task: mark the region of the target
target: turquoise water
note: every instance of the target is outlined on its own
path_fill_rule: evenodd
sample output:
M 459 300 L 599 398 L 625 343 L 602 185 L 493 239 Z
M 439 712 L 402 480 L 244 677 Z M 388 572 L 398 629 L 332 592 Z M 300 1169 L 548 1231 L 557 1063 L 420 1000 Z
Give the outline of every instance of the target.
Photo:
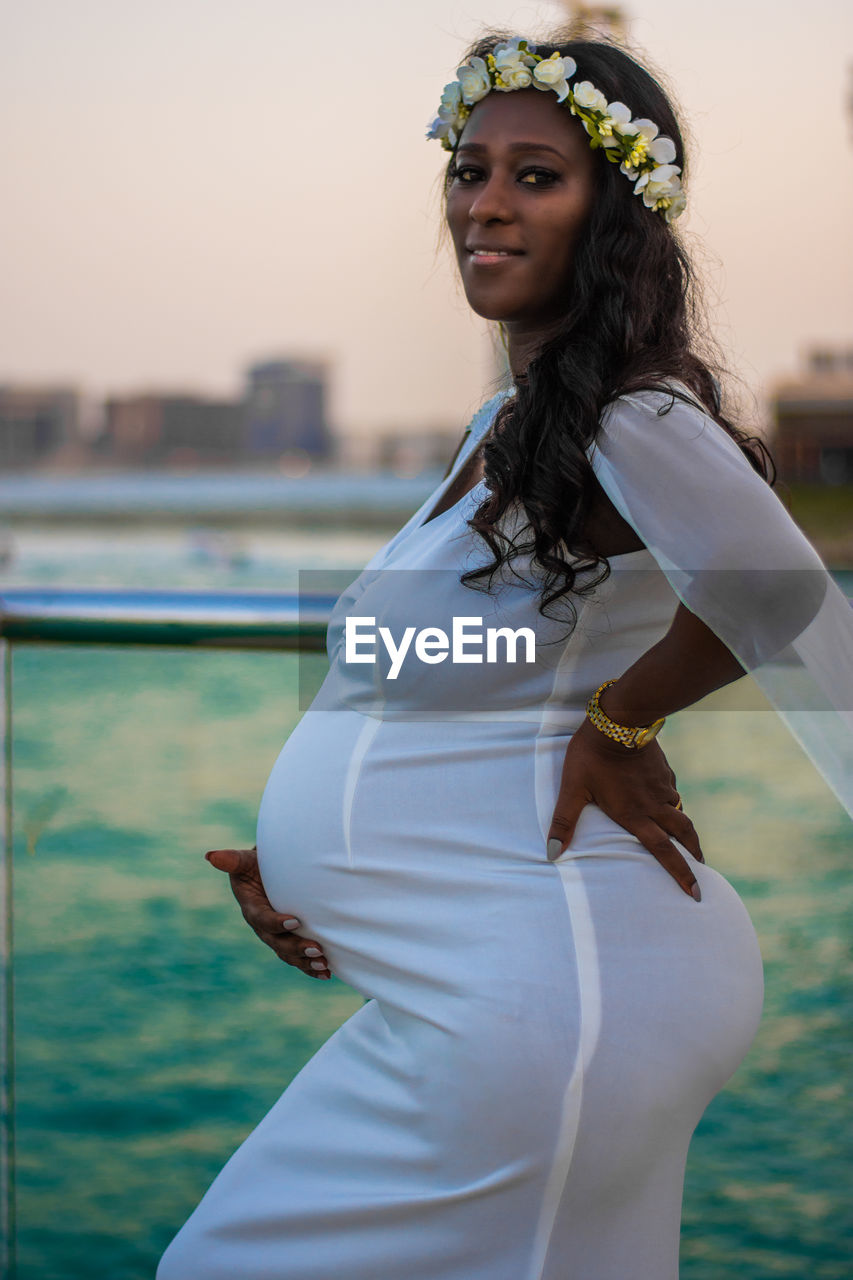
M 362 1002 L 341 983 L 315 983 L 277 961 L 244 927 L 224 879 L 201 858 L 207 847 L 252 844 L 256 810 L 269 768 L 297 717 L 297 658 L 283 655 L 45 648 L 20 649 L 15 655 L 15 880 L 19 1279 L 29 1280 L 148 1280 L 161 1250 L 221 1165 L 320 1043 Z M 774 715 L 708 706 L 672 718 L 663 741 L 709 861 L 732 881 L 745 900 L 760 937 L 768 985 L 763 1025 L 744 1065 L 704 1116 L 691 1148 L 684 1202 L 682 1280 L 781 1277 L 845 1280 L 853 1271 L 853 1104 L 849 1086 L 853 1021 L 853 872 L 850 822 Z M 354 563 L 370 554 L 371 544 L 314 539 L 310 547 L 257 544 L 239 567 L 202 560 L 175 536 L 56 545 L 49 534 L 22 542 L 16 579 L 277 585 L 308 563 Z

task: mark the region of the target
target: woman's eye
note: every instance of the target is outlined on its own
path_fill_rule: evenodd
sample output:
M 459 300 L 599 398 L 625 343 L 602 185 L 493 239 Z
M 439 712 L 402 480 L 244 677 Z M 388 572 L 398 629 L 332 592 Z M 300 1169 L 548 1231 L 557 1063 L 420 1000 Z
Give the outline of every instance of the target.
M 464 183 L 469 183 L 477 180 L 480 175 L 480 171 L 474 167 L 462 165 L 455 168 L 452 175 L 454 180 L 458 180 Z
M 551 184 L 556 181 L 557 175 L 552 171 L 542 168 L 531 168 L 522 172 L 519 176 L 519 180 L 527 185 L 540 186 L 546 186 Z

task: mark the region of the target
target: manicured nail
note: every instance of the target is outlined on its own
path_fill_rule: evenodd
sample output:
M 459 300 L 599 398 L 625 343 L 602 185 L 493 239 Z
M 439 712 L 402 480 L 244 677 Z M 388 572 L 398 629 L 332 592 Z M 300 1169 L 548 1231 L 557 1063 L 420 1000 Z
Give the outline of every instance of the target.
M 700 887 L 698 882 L 694 882 L 691 889 L 691 893 L 694 898 L 697 902 L 700 902 L 702 897 Z
M 311 960 L 311 968 L 315 970 L 325 970 L 327 967 L 325 961 L 319 960 Z
M 305 949 L 304 954 L 309 957 L 319 957 L 322 955 L 322 951 L 318 948 L 313 946 Z
M 554 861 L 560 857 L 563 850 L 562 843 L 558 838 L 553 837 L 548 840 L 547 849 L 547 855 L 549 860 Z
M 300 921 L 295 918 L 288 918 L 283 920 L 282 924 L 285 929 L 292 930 L 300 926 Z

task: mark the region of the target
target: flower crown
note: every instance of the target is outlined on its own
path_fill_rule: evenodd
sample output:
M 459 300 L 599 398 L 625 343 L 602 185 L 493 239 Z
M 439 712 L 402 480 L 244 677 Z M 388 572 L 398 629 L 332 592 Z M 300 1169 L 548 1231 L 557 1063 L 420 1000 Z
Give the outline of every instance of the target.
M 566 102 L 572 114 L 581 119 L 593 149 L 603 148 L 608 160 L 620 166 L 620 172 L 634 183 L 634 193 L 641 196 L 646 207 L 663 214 L 669 224 L 683 212 L 686 202 L 681 181 L 681 167 L 672 163 L 676 155 L 676 145 L 649 119 L 632 119 L 630 109 L 621 102 L 608 103 L 603 93 L 587 80 L 570 87 L 569 82 L 578 68 L 573 58 L 554 53 L 544 58 L 525 39 L 515 39 L 496 45 L 486 58 L 475 56 L 457 70 L 457 79 L 445 86 L 437 115 L 427 134 L 427 139 L 439 139 L 446 150 L 454 152 L 473 106 L 493 90 L 505 92 L 531 87 L 557 93 L 558 103 Z

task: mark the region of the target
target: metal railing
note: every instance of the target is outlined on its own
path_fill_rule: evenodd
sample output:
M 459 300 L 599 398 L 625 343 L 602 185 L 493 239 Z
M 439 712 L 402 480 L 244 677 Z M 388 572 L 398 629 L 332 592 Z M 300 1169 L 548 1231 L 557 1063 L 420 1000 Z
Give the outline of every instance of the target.
M 337 595 L 308 592 L 296 593 L 170 590 L 60 589 L 21 588 L 5 590 L 0 597 L 0 799 L 3 816 L 2 846 L 0 850 L 0 1144 L 0 1276 L 14 1275 L 15 1206 L 12 861 L 12 651 L 19 644 L 143 645 L 316 652 L 324 649 L 327 623 Z
M 337 596 L 316 593 L 228 592 L 177 590 L 55 589 L 7 589 L 0 597 L 0 804 L 4 820 L 0 852 L 0 1276 L 12 1277 L 15 1269 L 15 1154 L 12 815 L 12 654 L 15 644 L 143 645 L 292 651 L 323 651 L 329 615 Z

